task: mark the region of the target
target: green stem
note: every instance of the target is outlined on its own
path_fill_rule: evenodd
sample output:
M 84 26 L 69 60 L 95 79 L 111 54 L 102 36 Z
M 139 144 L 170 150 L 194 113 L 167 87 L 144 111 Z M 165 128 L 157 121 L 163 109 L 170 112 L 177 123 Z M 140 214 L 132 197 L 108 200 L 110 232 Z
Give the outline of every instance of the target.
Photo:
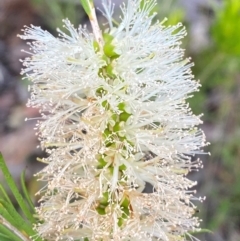
M 84 9 L 84 10 L 88 16 L 93 30 L 93 33 L 97 42 L 98 42 L 101 49 L 102 49 L 103 43 L 103 39 L 101 31 L 98 23 L 94 6 L 93 1 L 94 0 L 80 0 L 82 5 Z
M 84 10 L 88 16 L 91 15 L 91 10 L 93 6 L 93 0 L 80 0 Z

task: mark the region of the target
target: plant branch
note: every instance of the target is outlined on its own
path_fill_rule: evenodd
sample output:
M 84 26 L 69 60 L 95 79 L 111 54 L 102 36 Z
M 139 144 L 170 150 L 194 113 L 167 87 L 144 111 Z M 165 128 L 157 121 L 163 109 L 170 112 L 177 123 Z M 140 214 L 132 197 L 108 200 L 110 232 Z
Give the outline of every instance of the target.
M 99 43 L 100 47 L 101 49 L 103 45 L 103 39 L 100 27 L 99 26 L 96 15 L 96 12 L 94 7 L 93 0 L 80 0 L 85 11 L 89 18 L 93 31 L 93 33 L 97 42 Z

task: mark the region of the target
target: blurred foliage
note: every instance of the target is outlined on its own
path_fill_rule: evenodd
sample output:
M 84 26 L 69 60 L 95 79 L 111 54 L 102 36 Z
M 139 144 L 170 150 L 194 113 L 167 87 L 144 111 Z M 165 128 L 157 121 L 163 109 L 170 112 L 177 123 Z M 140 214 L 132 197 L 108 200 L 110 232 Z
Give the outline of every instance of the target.
M 238 0 L 225 0 L 222 9 L 216 13 L 216 21 L 214 25 L 213 26 L 212 31 L 213 37 L 216 42 L 216 45 L 223 51 L 228 54 L 240 56 L 240 30 L 239 32 L 240 24 L 240 1 Z
M 82 24 L 87 21 L 86 15 L 85 14 L 80 3 L 80 0 L 31 0 L 37 10 L 41 15 L 48 26 L 50 26 L 54 31 L 56 27 L 62 26 L 62 20 L 67 18 L 72 22 L 74 26 L 78 26 L 80 22 Z M 173 25 L 178 23 L 182 21 L 184 17 L 184 12 L 176 2 L 176 0 L 167 0 L 169 1 L 162 0 L 158 0 L 158 4 L 156 6 L 153 11 L 157 12 L 157 19 L 162 20 L 168 16 L 166 23 L 168 25 Z
M 157 17 L 155 17 L 161 21 L 165 18 L 167 18 L 166 22 L 164 23 L 167 25 L 174 25 L 180 22 L 183 22 L 184 20 L 184 11 L 180 6 L 176 0 L 167 0 L 169 1 L 163 0 L 157 0 L 158 3 L 155 10 L 157 13 Z
M 78 23 L 83 23 L 83 22 L 85 15 L 81 5 L 80 0 L 74 1 L 76 0 L 31 0 L 31 1 L 34 5 L 34 6 L 43 18 L 43 19 L 47 26 L 49 26 L 53 31 L 58 27 L 62 26 L 62 20 L 65 19 L 69 19 L 73 25 L 77 26 L 80 24 Z
M 213 187 L 207 194 L 207 201 L 202 212 L 203 219 L 206 227 L 226 235 L 222 240 L 230 240 L 231 234 L 239 232 L 240 218 L 240 148 L 239 144 L 240 140 L 240 33 L 239 29 L 240 25 L 240 0 L 225 0 L 222 5 L 215 9 L 215 15 L 209 32 L 211 44 L 208 48 L 194 56 L 195 67 L 193 69 L 196 79 L 200 79 L 202 86 L 201 90 L 190 101 L 194 112 L 200 113 L 204 113 L 204 121 L 208 126 L 210 132 L 211 140 L 210 151 L 212 155 L 208 159 L 208 164 L 204 163 L 209 167 L 209 178 L 205 182 L 212 182 L 204 185 Z
M 39 236 L 38 238 L 36 233 L 33 229 L 33 225 L 37 222 L 35 217 L 35 212 L 33 203 L 30 197 L 26 186 L 25 185 L 25 174 L 23 171 L 21 178 L 21 185 L 23 194 L 21 194 L 18 187 L 10 173 L 8 169 L 1 153 L 0 154 L 0 168 L 5 178 L 5 180 L 13 195 L 17 204 L 16 206 L 6 192 L 4 187 L 0 184 L 0 192 L 1 196 L 0 201 L 0 241 L 30 241 L 33 236 L 35 241 L 43 241 Z M 20 216 L 19 212 L 22 214 Z

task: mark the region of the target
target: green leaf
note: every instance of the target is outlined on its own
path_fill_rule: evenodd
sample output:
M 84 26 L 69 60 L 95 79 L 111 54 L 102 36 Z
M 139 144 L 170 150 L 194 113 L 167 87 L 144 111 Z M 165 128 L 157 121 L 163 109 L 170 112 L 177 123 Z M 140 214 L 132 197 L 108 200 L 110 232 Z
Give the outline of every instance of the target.
M 84 10 L 89 17 L 90 19 L 91 17 L 91 12 L 94 7 L 93 5 L 93 1 L 91 0 L 80 0 Z
M 25 197 L 28 202 L 28 203 L 34 213 L 35 211 L 34 205 L 31 199 L 25 184 L 25 169 L 21 174 L 21 184 L 23 192 Z
M 30 212 L 28 207 L 25 202 L 17 187 L 13 178 L 8 169 L 1 153 L 0 154 L 0 169 L 1 169 L 7 183 L 18 203 L 24 214 L 27 218 L 27 219 L 33 223 L 35 220 L 32 213 Z
M 0 204 L 0 215 L 3 217 L 10 223 L 14 226 L 17 227 L 18 225 L 18 223 L 14 219 L 7 211 L 2 204 L 1 202 Z
M 8 203 L 12 203 L 6 192 L 2 186 L 1 184 L 0 186 L 0 190 L 2 193 L 3 194 L 2 197 L 5 198 Z
M 0 234 L 9 238 L 9 240 L 14 241 L 22 241 L 22 239 L 21 239 L 11 231 L 7 228 L 4 226 L 0 225 Z M 1 218 L 0 221 L 1 223 Z
M 0 213 L 1 211 L 1 205 L 2 203 L 2 208 L 6 208 L 5 209 L 10 216 L 10 218 L 7 218 L 6 214 L 4 215 L 2 214 L 3 218 L 4 216 L 6 220 L 7 220 L 15 227 L 19 230 L 23 230 L 30 236 L 34 235 L 35 233 L 32 229 L 32 225 L 27 222 L 27 220 L 24 220 L 14 207 L 12 203 L 10 201 L 10 203 L 3 200 L 0 200 Z M 12 217 L 13 221 L 11 219 Z
M 25 201 L 22 196 L 19 192 L 17 187 L 5 163 L 0 152 L 0 167 L 6 180 L 6 181 L 23 212 L 27 218 L 26 220 L 21 216 L 12 203 L 8 195 L 2 186 L 0 184 L 0 191 L 1 195 L 0 204 L 0 241 L 30 241 L 30 236 L 36 236 L 36 232 L 33 230 L 32 225 L 33 221 L 35 221 L 34 216 L 34 208 L 32 213 L 28 210 L 28 206 L 26 205 Z M 21 177 L 21 182 L 24 190 L 25 187 L 25 196 L 28 196 L 27 190 L 24 181 L 24 172 Z M 43 240 L 39 237 L 34 240 L 39 241 Z
M 3 241 L 11 241 L 8 236 L 1 233 L 0 234 L 0 240 Z
M 11 216 L 14 220 L 20 224 L 24 224 L 27 225 L 27 224 L 26 220 L 24 220 L 15 208 L 7 194 L 1 185 L 0 186 L 0 191 L 1 191 L 3 195 L 2 194 L 3 199 L 0 199 L 0 203 L 6 210 Z

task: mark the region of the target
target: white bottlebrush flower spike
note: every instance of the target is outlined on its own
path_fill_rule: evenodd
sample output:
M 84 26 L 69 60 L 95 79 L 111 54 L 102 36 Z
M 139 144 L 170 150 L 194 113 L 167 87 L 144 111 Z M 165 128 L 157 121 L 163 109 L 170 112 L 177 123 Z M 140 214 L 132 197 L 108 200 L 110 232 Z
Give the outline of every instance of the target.
M 187 179 L 186 174 L 193 169 L 197 170 L 201 165 L 200 161 L 191 162 L 191 156 L 201 153 L 200 148 L 206 145 L 203 133 L 196 126 L 201 123 L 199 117 L 193 115 L 186 101 L 191 93 L 198 90 L 199 84 L 192 79 L 189 60 L 183 58 L 184 52 L 180 47 L 180 40 L 187 34 L 181 25 L 167 27 L 158 22 L 152 25 L 153 16 L 149 14 L 155 5 L 155 1 L 129 0 L 127 6 L 123 5 L 121 24 L 115 28 L 111 20 L 112 4 L 104 0 L 104 14 L 109 22 L 109 28 L 104 32 L 102 40 L 95 41 L 94 36 L 81 26 L 77 31 L 67 19 L 64 23 L 69 35 L 59 30 L 60 36 L 56 38 L 39 27 L 26 27 L 21 38 L 27 40 L 33 40 L 30 45 L 30 57 L 25 59 L 23 72 L 33 82 L 29 106 L 40 108 L 42 117 L 38 124 L 38 129 L 42 147 L 48 152 L 49 156 L 42 161 L 48 164 L 38 175 L 39 179 L 47 182 L 37 213 L 41 221 L 36 227 L 38 234 L 47 240 L 84 241 L 123 241 L 158 240 L 165 241 L 186 240 L 189 232 L 198 230 L 199 220 L 194 216 L 195 208 L 193 203 L 194 191 L 188 190 L 197 183 Z

